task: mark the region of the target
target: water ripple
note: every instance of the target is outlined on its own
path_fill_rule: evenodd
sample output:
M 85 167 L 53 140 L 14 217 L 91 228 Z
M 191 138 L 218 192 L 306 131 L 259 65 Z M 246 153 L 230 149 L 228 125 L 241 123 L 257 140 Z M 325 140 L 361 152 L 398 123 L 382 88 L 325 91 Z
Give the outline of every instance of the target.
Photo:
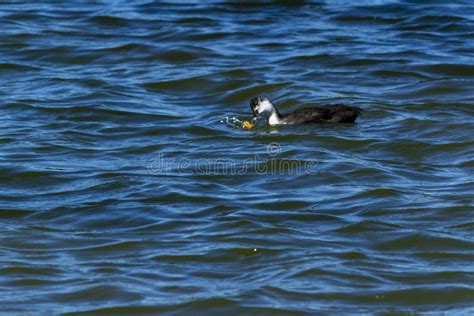
M 0 268 L 1 312 L 9 314 L 139 314 L 259 314 L 309 315 L 314 314 L 429 313 L 470 314 L 474 298 L 472 216 L 474 156 L 473 59 L 474 12 L 470 1 L 363 1 L 277 1 L 160 2 L 150 1 L 70 4 L 3 1 L 0 5 L 1 55 L 0 211 Z M 250 120 L 249 98 L 264 94 L 276 102 L 282 112 L 310 105 L 345 103 L 365 110 L 356 124 L 265 127 L 245 130 L 218 123 L 226 117 Z M 297 170 L 284 169 L 293 163 Z

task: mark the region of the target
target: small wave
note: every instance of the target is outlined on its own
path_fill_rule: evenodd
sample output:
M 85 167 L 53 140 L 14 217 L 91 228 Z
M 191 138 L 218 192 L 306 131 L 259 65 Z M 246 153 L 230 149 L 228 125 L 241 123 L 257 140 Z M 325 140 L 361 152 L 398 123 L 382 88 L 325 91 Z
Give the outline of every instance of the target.
M 3 71 L 36 71 L 42 69 L 39 67 L 28 65 L 13 63 L 0 63 L 0 70 Z
M 394 231 L 401 228 L 401 226 L 388 223 L 373 221 L 361 221 L 363 222 L 353 223 L 337 229 L 335 230 L 340 233 L 353 234 L 357 234 L 361 233 L 362 234 L 374 232 Z
M 128 26 L 130 21 L 127 19 L 121 17 L 104 15 L 95 15 L 97 16 L 88 17 L 84 19 L 85 21 L 102 26 L 111 27 L 124 27 Z
M 440 251 L 468 250 L 474 248 L 474 242 L 445 236 L 436 236 L 425 233 L 418 233 L 407 236 L 397 237 L 391 238 L 387 238 L 383 241 L 376 243 L 376 248 L 385 251 L 402 251 L 406 252 L 415 250 Z
M 418 66 L 417 68 L 424 72 L 431 74 L 438 75 L 448 76 L 453 77 L 470 77 L 474 76 L 474 65 L 460 64 L 434 64 L 430 65 Z
M 361 24 L 359 23 L 368 24 L 388 24 L 388 25 L 401 23 L 401 22 L 405 21 L 405 18 L 401 17 L 387 17 L 379 16 L 373 15 L 375 16 L 370 16 L 344 15 L 338 15 L 333 18 L 334 21 L 346 23 L 356 23 Z

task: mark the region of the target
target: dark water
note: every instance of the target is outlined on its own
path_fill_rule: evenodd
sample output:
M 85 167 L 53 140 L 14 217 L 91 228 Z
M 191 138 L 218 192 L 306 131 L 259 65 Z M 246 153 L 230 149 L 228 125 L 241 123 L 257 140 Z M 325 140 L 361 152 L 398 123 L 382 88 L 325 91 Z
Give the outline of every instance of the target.
M 430 312 L 456 314 L 474 313 L 474 3 L 470 0 L 444 1 L 294 1 L 252 2 L 218 1 L 135 2 L 111 1 L 42 2 L 4 1 L 0 2 L 0 224 L 0 311 L 7 314 L 120 313 L 235 315 Z M 344 103 L 365 109 L 361 119 L 354 125 L 323 125 L 242 130 L 220 123 L 226 116 L 250 119 L 249 98 L 262 94 L 271 97 L 284 112 L 309 104 Z

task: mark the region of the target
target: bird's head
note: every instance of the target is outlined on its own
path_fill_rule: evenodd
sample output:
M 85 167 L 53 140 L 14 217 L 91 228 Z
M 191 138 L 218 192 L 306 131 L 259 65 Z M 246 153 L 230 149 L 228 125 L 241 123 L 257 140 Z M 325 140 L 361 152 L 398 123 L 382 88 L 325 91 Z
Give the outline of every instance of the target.
M 275 111 L 275 107 L 274 106 L 266 97 L 259 96 L 251 99 L 250 103 L 250 107 L 252 111 L 254 117 L 256 117 L 261 116 L 259 115 L 266 112 L 269 114 L 273 113 Z

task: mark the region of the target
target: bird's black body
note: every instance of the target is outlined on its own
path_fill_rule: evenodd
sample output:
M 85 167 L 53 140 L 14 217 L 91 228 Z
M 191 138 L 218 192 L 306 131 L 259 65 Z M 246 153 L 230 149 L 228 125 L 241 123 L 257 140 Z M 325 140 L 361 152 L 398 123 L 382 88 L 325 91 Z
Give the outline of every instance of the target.
M 361 113 L 361 109 L 340 104 L 334 105 L 318 106 L 302 108 L 290 113 L 281 116 L 282 121 L 286 124 L 320 123 L 353 123 Z
M 250 106 L 255 117 L 258 116 L 264 115 L 270 125 L 294 124 L 317 123 L 353 123 L 361 113 L 363 111 L 356 107 L 352 107 L 340 104 L 308 107 L 299 109 L 287 114 L 281 114 L 273 103 L 264 97 L 255 97 L 250 102 Z

